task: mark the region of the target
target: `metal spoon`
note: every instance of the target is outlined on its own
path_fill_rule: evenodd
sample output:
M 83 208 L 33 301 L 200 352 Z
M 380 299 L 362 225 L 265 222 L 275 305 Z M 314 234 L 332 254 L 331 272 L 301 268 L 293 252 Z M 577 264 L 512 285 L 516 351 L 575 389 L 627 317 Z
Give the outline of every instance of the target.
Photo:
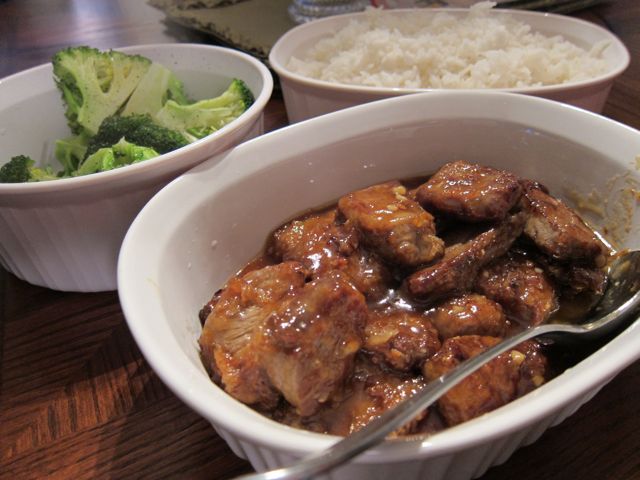
M 292 480 L 307 479 L 327 472 L 345 463 L 354 457 L 384 440 L 386 436 L 400 427 L 434 402 L 463 379 L 500 354 L 531 338 L 543 336 L 552 341 L 571 335 L 583 339 L 600 337 L 611 332 L 640 305 L 640 251 L 632 251 L 618 257 L 610 266 L 607 288 L 601 300 L 592 312 L 589 323 L 577 324 L 544 324 L 526 330 L 497 344 L 475 357 L 471 358 L 427 385 L 413 396 L 408 398 L 369 423 L 365 427 L 337 442 L 327 449 L 307 456 L 299 462 L 290 466 L 260 473 L 245 475 L 237 478 L 244 480 Z

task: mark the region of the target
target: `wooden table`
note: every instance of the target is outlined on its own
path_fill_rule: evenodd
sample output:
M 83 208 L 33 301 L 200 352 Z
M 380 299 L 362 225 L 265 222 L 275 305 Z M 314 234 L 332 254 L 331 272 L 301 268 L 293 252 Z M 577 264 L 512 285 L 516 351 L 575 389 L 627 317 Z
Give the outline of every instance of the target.
M 0 479 L 49 478 L 59 479 L 112 478 L 229 478 L 252 469 L 246 462 L 235 457 L 206 421 L 188 409 L 162 384 L 143 359 L 128 330 L 115 292 L 86 294 L 57 292 L 29 285 L 0 269 Z M 564 423 L 549 430 L 536 444 L 519 450 L 506 464 L 490 469 L 482 480 L 533 479 L 640 479 L 640 361 L 615 378 L 595 398 Z M 74 43 L 106 48 L 142 43 L 194 41 L 212 43 L 213 39 L 163 21 L 164 16 L 140 0 L 0 0 L 0 77 L 48 61 L 55 50 Z M 640 129 L 640 2 L 636 0 L 613 0 L 578 15 L 610 28 L 627 44 L 633 58 L 630 68 L 617 82 L 603 114 Z M 266 110 L 266 127 L 270 130 L 286 125 L 286 116 L 281 98 L 276 94 Z

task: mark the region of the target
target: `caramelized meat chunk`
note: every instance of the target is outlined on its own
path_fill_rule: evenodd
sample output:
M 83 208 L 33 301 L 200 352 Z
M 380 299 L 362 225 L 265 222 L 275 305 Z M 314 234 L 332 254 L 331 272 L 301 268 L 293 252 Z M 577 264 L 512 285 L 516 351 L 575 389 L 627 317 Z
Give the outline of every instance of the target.
M 340 396 L 345 383 L 352 371 L 355 356 L 363 342 L 363 334 L 368 312 L 364 297 L 347 279 L 345 275 L 335 270 L 309 283 L 281 302 L 278 308 L 264 321 L 263 342 L 260 346 L 262 364 L 272 384 L 303 417 L 315 414 L 322 405 Z
M 606 285 L 607 279 L 606 275 L 603 269 L 589 268 L 573 265 L 568 266 L 564 265 L 557 265 L 549 264 L 547 270 L 554 280 L 563 287 L 565 291 L 573 295 L 584 293 L 600 296 L 604 293 Z
M 404 399 L 415 394 L 425 383 L 422 376 L 405 376 L 395 372 L 387 371 L 372 363 L 364 356 L 358 355 L 354 372 L 350 379 L 349 390 L 343 401 L 324 407 L 313 416 L 301 418 L 288 407 L 280 411 L 281 415 L 278 420 L 288 425 L 322 433 L 337 435 L 348 435 L 360 429 Z M 437 418 L 431 419 L 431 411 L 425 410 L 390 436 L 396 436 L 442 429 L 442 422 Z
M 457 161 L 443 165 L 425 184 L 418 188 L 416 195 L 418 202 L 428 210 L 454 216 L 465 221 L 494 221 L 503 219 L 516 204 L 522 194 L 522 190 L 517 177 L 511 173 L 462 161 Z
M 365 342 L 363 348 L 372 354 L 372 361 L 376 363 L 385 364 L 397 370 L 408 372 L 415 368 L 419 368 L 425 360 L 439 350 L 440 344 L 438 333 L 424 314 L 400 310 L 393 311 L 380 311 L 370 313 L 365 330 Z
M 342 269 L 349 277 L 356 288 L 370 301 L 377 301 L 384 297 L 395 282 L 389 269 L 377 256 L 373 254 L 365 248 L 359 248 L 346 258 L 346 262 Z
M 286 262 L 250 272 L 240 277 L 233 277 L 220 293 L 207 318 L 199 342 L 202 358 L 205 366 L 214 379 L 220 383 L 229 394 L 241 401 L 265 409 L 273 408 L 280 397 L 278 393 L 272 386 L 264 371 L 260 355 L 261 331 L 265 318 L 279 306 L 281 300 L 303 286 L 307 272 L 301 264 L 296 262 Z
M 568 296 L 575 296 L 581 294 L 585 294 L 594 296 L 594 301 L 604 293 L 607 281 L 606 273 L 604 268 L 582 266 L 574 263 L 565 263 L 556 261 L 542 254 L 535 254 L 531 257 L 541 266 L 542 266 L 549 276 L 562 290 L 562 294 Z
M 340 408 L 347 421 L 348 431 L 339 432 L 342 434 L 349 434 L 360 429 L 389 409 L 401 401 L 413 395 L 425 385 L 421 377 L 410 377 L 404 378 L 381 371 L 370 373 L 356 383 L 354 392 Z M 390 436 L 396 436 L 416 433 L 428 414 L 426 409 Z
M 609 250 L 592 230 L 584 222 L 577 213 L 565 205 L 562 201 L 547 194 L 539 184 L 529 181 L 523 181 L 524 197 L 528 216 L 524 231 L 525 235 L 531 239 L 540 250 L 554 259 L 565 262 L 579 262 L 587 266 L 604 267 Z
M 385 295 L 393 281 L 392 275 L 384 263 L 368 250 L 359 246 L 358 234 L 350 224 L 336 224 L 336 209 L 325 212 L 312 214 L 286 224 L 274 232 L 268 252 L 277 259 L 299 261 L 308 268 L 314 278 L 334 269 L 341 270 L 348 274 L 356 288 L 370 300 L 374 301 Z
M 506 336 L 510 326 L 501 306 L 497 303 L 482 295 L 472 293 L 449 299 L 429 312 L 429 318 L 443 339 L 466 335 L 477 335 L 501 337 Z
M 392 181 L 353 192 L 341 198 L 338 204 L 339 211 L 362 235 L 362 240 L 385 260 L 405 266 L 415 266 L 430 262 L 442 255 L 444 246 L 442 240 L 435 236 L 434 218 L 416 203 L 405 196 L 407 190 L 398 182 Z
M 476 288 L 483 294 L 502 305 L 508 317 L 515 320 L 525 326 L 533 326 L 541 324 L 548 319 L 551 314 L 557 310 L 559 305 L 557 296 L 553 285 L 542 268 L 522 254 L 515 252 L 510 253 L 496 260 L 484 268 L 477 277 Z
M 544 383 L 547 361 L 539 350 L 539 344 L 529 341 L 521 344 L 512 350 L 500 355 L 466 378 L 439 399 L 437 403 L 440 412 L 450 427 L 476 417 L 504 405 Z M 433 381 L 465 360 L 475 356 L 499 342 L 501 338 L 484 336 L 462 336 L 450 338 L 444 342 L 441 350 L 424 364 L 423 373 L 426 381 Z
M 203 327 L 208 317 L 213 310 L 214 306 L 218 301 L 222 290 L 217 290 L 211 298 L 201 309 L 198 314 L 199 320 Z
M 418 271 L 408 277 L 406 281 L 409 293 L 416 298 L 426 301 L 434 301 L 445 297 L 462 294 L 471 288 L 480 269 L 492 260 L 506 253 L 514 241 L 522 232 L 525 218 L 522 213 L 513 215 L 503 222 L 463 244 L 456 244 L 446 248 L 444 257 L 435 264 Z
M 300 262 L 316 276 L 331 270 L 343 267 L 346 262 L 345 257 L 351 254 L 357 247 L 358 241 L 355 231 L 343 225 L 335 224 L 336 210 L 332 209 L 326 212 L 312 214 L 300 219 L 289 222 L 274 232 L 270 247 L 270 254 L 283 261 L 291 260 Z

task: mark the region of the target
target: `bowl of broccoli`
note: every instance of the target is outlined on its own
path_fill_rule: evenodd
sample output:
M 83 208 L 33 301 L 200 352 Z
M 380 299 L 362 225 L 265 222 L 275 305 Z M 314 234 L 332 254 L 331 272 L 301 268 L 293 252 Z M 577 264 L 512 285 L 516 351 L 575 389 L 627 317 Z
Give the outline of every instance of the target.
M 271 95 L 273 82 L 270 71 L 252 56 L 228 48 L 192 44 L 164 44 L 138 46 L 102 51 L 87 46 L 69 47 L 57 52 L 49 63 L 0 79 L 0 265 L 18 277 L 33 284 L 64 291 L 102 291 L 116 289 L 116 265 L 120 245 L 129 226 L 139 211 L 156 192 L 182 173 L 205 160 L 263 132 L 263 110 Z

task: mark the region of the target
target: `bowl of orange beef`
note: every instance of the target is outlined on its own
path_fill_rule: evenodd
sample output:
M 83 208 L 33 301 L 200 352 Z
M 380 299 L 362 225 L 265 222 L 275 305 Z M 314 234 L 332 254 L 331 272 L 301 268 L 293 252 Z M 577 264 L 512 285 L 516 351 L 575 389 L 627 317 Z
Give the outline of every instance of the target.
M 128 326 L 152 367 L 181 399 L 211 423 L 236 454 L 249 460 L 257 471 L 279 467 L 333 444 L 463 361 L 517 331 L 548 321 L 582 321 L 607 286 L 607 265 L 621 250 L 638 248 L 638 217 L 631 201 L 640 177 L 630 166 L 640 151 L 640 132 L 600 116 L 548 100 L 503 93 L 445 92 L 395 98 L 351 108 L 287 127 L 244 144 L 193 169 L 157 194 L 137 217 L 123 243 L 118 270 L 119 292 Z M 505 460 L 519 447 L 533 442 L 550 426 L 561 422 L 640 355 L 637 327 L 631 326 L 609 341 L 578 356 L 537 341 L 527 341 L 482 368 L 379 445 L 333 473 L 331 478 L 473 478 Z M 174 219 L 170 227 L 155 228 L 168 214 Z

